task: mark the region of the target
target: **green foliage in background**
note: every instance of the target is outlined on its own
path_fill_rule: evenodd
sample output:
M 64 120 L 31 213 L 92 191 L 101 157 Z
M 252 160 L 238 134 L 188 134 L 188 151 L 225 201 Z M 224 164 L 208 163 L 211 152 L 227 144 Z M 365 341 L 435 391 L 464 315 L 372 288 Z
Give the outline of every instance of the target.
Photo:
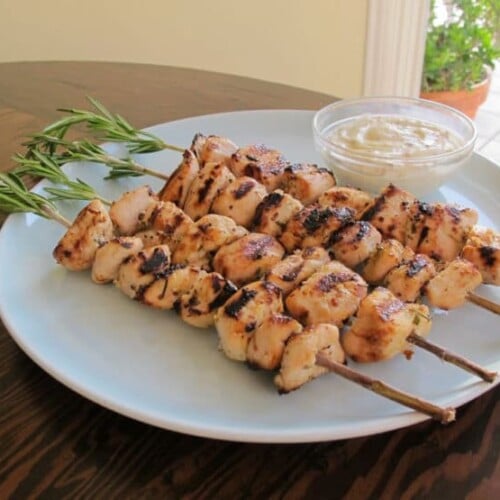
M 422 84 L 422 91 L 432 91 L 470 89 L 473 85 L 482 81 L 486 75 L 486 67 L 494 68 L 495 62 L 500 56 L 500 51 L 496 41 L 500 24 L 500 0 L 455 0 L 448 2 L 450 17 L 444 24 L 436 24 L 435 0 L 431 4 L 431 12 L 426 42 Z

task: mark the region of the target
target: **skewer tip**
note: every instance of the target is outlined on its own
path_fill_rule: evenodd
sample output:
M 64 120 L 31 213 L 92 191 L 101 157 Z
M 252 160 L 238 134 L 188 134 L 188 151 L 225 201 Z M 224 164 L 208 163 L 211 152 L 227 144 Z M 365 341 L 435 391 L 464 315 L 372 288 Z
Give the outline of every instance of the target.
M 343 377 L 364 387 L 369 390 L 389 399 L 425 414 L 431 417 L 442 424 L 448 424 L 454 421 L 456 416 L 455 408 L 449 407 L 444 408 L 406 392 L 400 390 L 377 379 L 374 379 L 360 372 L 354 370 L 342 364 L 328 358 L 325 353 L 319 352 L 316 356 L 316 363 Z
M 441 416 L 440 423 L 445 425 L 455 421 L 456 417 L 456 411 L 453 407 L 448 407 L 443 409 L 443 412 Z

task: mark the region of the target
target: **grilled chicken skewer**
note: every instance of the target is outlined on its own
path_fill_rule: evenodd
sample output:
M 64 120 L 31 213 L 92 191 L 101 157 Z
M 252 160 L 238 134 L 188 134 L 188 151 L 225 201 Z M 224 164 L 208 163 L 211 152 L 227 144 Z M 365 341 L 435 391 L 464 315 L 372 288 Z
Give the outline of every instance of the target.
M 181 215 L 180 210 L 176 213 L 176 208 L 170 203 L 163 203 L 158 210 L 159 204 L 150 189 L 143 187 L 129 193 L 126 193 L 121 199 L 114 203 L 110 211 L 113 221 L 118 229 L 121 233 L 129 234 L 135 231 L 145 224 L 148 219 L 145 215 L 149 212 L 154 213 L 154 223 L 156 229 L 165 229 L 168 225 L 169 218 L 173 213 L 177 225 L 169 226 L 170 237 L 175 233 L 175 229 L 183 223 L 192 228 L 189 219 Z M 146 249 L 141 254 L 141 258 L 135 259 L 127 256 L 127 263 L 123 267 L 123 272 L 115 280 L 129 296 L 135 297 L 138 290 L 142 290 L 153 281 L 147 272 L 143 272 L 151 262 L 165 266 L 168 265 L 170 257 L 170 248 L 165 246 L 162 248 L 155 248 L 151 250 Z M 316 220 L 322 221 L 323 217 L 316 217 L 316 211 L 308 213 L 305 221 L 307 227 L 312 227 L 312 233 L 309 240 L 310 243 L 319 242 L 323 244 L 325 237 L 321 232 L 317 235 Z M 114 256 L 114 251 L 120 250 L 117 255 L 121 258 L 128 253 L 123 251 L 123 246 L 127 247 L 130 243 L 123 245 L 123 241 L 115 245 L 115 249 L 107 254 L 103 251 L 104 256 L 98 260 L 102 263 Z M 367 223 L 359 223 L 359 227 L 353 232 L 355 241 L 360 233 L 364 235 L 368 234 L 367 227 Z M 65 249 L 55 254 L 60 261 L 72 254 L 62 245 L 58 245 L 59 249 Z M 335 251 L 339 252 L 338 246 L 344 244 L 347 240 L 347 248 L 349 251 L 349 238 L 338 238 L 334 241 Z M 67 233 L 72 237 L 64 236 L 71 241 L 77 241 L 77 247 L 81 247 L 81 241 L 75 238 L 73 234 L 75 227 Z M 141 276 L 141 280 L 139 284 L 129 285 L 137 275 L 139 270 L 147 276 Z M 96 247 L 104 244 L 102 236 L 99 241 L 93 239 L 91 243 L 93 244 L 92 251 L 96 252 Z M 349 312 L 345 317 L 329 318 L 327 319 L 338 323 L 350 315 Z M 96 270 L 96 281 L 105 281 L 115 278 L 112 274 L 110 278 L 105 278 L 99 277 Z M 295 300 L 295 306 L 293 306 L 295 295 L 290 300 L 291 308 L 296 307 L 299 301 Z M 332 220 L 332 213 L 327 210 L 328 220 Z M 154 273 L 158 273 L 162 271 L 153 267 Z M 201 322 L 202 325 L 206 321 L 210 324 L 210 320 L 207 319 Z M 337 214 L 334 214 L 333 220 L 335 224 Z M 345 252 L 344 255 L 352 254 L 352 252 Z M 279 259 L 282 255 L 277 255 L 275 259 Z M 116 272 L 116 261 L 113 268 Z M 252 254 L 251 260 L 256 260 Z M 163 215 L 166 210 L 167 218 Z M 255 246 L 253 241 L 250 246 Z M 109 221 L 106 221 L 109 229 Z M 357 264 L 351 262 L 351 266 Z M 300 313 L 296 309 L 296 315 Z M 320 278 L 321 283 L 324 278 Z M 363 286 L 359 289 L 363 291 Z M 357 255 L 356 251 L 353 255 Z
M 235 287 L 221 276 L 190 267 L 179 269 L 169 266 L 170 250 L 168 246 L 162 245 L 140 250 L 143 241 L 139 238 L 123 237 L 112 245 L 101 261 L 101 265 L 114 259 L 115 265 L 100 267 L 100 271 L 113 275 L 117 273 L 117 284 L 130 297 L 144 299 L 147 291 L 153 283 L 159 283 L 159 279 L 164 279 L 169 274 L 176 274 L 177 279 L 170 280 L 170 290 L 167 281 L 159 294 L 150 292 L 148 296 L 154 301 L 159 300 L 164 301 L 168 291 L 171 299 L 172 306 L 181 310 L 181 314 L 186 321 L 196 316 L 195 326 L 207 326 L 198 322 L 200 318 L 209 317 L 214 309 L 226 302 L 227 297 L 233 295 Z M 85 247 L 84 263 L 83 267 L 88 267 L 89 253 L 97 254 L 96 243 L 101 243 L 103 238 L 112 241 L 112 226 L 111 217 L 96 203 L 92 202 L 81 211 L 56 248 L 62 248 L 65 242 L 66 253 L 62 252 L 65 257 L 75 256 L 75 262 L 81 262 L 81 255 L 75 255 L 82 245 Z M 33 209 L 33 201 L 26 205 L 25 211 L 31 211 L 66 224 L 66 222 L 49 202 L 40 204 L 41 197 L 35 194 L 37 206 Z M 206 297 L 200 297 L 199 291 L 206 291 L 206 287 L 200 286 L 201 282 L 209 284 L 209 291 L 214 292 L 208 301 Z M 12 203 L 12 210 L 19 211 L 19 202 Z M 125 250 L 135 247 L 138 251 L 129 255 Z M 194 272 L 198 277 L 193 286 L 193 280 L 189 278 Z M 23 198 L 31 195 L 23 191 Z M 81 266 L 70 266 L 80 271 Z M 269 284 L 269 286 L 279 290 L 275 285 Z M 102 279 L 102 273 L 95 272 Z M 186 273 L 180 276 L 178 271 Z M 184 310 L 188 311 L 186 315 L 182 314 Z M 94 219 L 98 224 L 91 224 Z M 116 270 L 116 262 L 120 263 Z M 55 215 L 51 216 L 52 211 Z

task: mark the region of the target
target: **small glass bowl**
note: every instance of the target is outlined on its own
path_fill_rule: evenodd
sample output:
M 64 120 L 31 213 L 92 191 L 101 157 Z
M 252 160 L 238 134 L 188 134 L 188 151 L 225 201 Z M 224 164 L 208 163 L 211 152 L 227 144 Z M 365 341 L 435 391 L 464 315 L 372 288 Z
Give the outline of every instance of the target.
M 321 109 L 315 114 L 313 122 L 313 132 L 316 147 L 326 164 L 333 172 L 339 184 L 360 188 L 372 193 L 377 193 L 388 184 L 392 183 L 419 196 L 434 190 L 440 186 L 454 173 L 467 164 L 472 154 L 476 137 L 476 130 L 472 121 L 464 114 L 450 107 L 430 101 L 416 98 L 384 97 L 349 99 L 336 102 Z M 461 144 L 451 151 L 414 157 L 399 155 L 390 155 L 373 150 L 360 152 L 347 149 L 330 138 L 331 132 L 340 121 L 371 114 L 376 115 L 391 115 L 413 118 L 436 124 L 453 132 L 461 139 Z

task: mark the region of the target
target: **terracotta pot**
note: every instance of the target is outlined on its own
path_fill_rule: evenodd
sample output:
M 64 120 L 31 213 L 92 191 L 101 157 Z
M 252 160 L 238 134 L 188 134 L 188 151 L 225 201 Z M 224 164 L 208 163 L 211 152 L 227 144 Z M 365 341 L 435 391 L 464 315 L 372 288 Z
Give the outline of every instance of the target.
M 426 99 L 438 102 L 456 108 L 464 113 L 472 119 L 474 119 L 478 108 L 486 99 L 488 94 L 491 81 L 491 75 L 488 73 L 488 77 L 482 82 L 473 86 L 471 90 L 444 91 L 428 92 L 421 92 L 420 97 Z

